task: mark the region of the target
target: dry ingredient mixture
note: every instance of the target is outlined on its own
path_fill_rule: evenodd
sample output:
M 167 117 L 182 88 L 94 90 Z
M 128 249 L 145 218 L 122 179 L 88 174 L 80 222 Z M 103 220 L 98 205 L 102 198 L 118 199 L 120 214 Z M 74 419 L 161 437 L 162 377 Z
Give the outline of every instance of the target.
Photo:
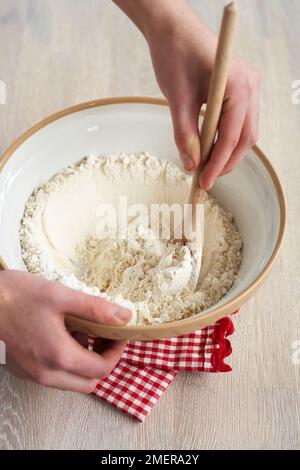
M 100 296 L 130 308 L 133 313 L 132 324 L 138 325 L 160 323 L 186 318 L 206 309 L 216 303 L 227 293 L 234 283 L 241 261 L 242 240 L 231 215 L 211 196 L 207 196 L 204 207 L 204 241 L 202 265 L 199 281 L 195 292 L 190 288 L 192 261 L 190 249 L 180 243 L 156 238 L 149 228 L 133 220 L 130 224 L 127 239 L 115 239 L 110 236 L 109 226 L 101 238 L 96 236 L 97 224 L 97 209 L 100 203 L 109 203 L 117 207 L 119 196 L 126 195 L 129 203 L 142 203 L 149 207 L 150 203 L 185 204 L 191 178 L 170 162 L 157 159 L 144 153 L 128 155 L 122 154 L 101 157 L 89 156 L 61 171 L 33 192 L 27 203 L 20 228 L 20 239 L 23 259 L 28 270 L 87 293 Z

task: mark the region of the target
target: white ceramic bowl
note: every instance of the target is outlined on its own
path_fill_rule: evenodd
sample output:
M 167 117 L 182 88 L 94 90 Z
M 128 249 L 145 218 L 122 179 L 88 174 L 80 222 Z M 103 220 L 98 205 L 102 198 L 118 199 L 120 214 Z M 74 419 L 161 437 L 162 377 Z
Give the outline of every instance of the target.
M 85 103 L 68 109 L 49 117 L 26 132 L 5 152 L 0 163 L 0 261 L 4 268 L 26 270 L 21 255 L 18 231 L 25 204 L 33 189 L 61 169 L 89 154 L 98 154 L 146 151 L 158 157 L 178 163 L 178 153 L 174 144 L 172 125 L 168 108 L 163 100 L 144 98 L 117 98 Z M 237 280 L 234 286 L 220 302 L 207 310 L 187 319 L 161 325 L 137 327 L 115 327 L 99 325 L 69 317 L 68 322 L 73 326 L 89 332 L 112 338 L 133 339 L 150 339 L 179 335 L 211 324 L 221 317 L 238 309 L 254 292 L 261 283 L 277 256 L 283 237 L 285 225 L 285 206 L 283 192 L 278 178 L 270 163 L 260 149 L 255 146 L 233 172 L 219 179 L 212 192 L 222 203 L 226 209 L 233 213 L 244 242 L 243 258 Z

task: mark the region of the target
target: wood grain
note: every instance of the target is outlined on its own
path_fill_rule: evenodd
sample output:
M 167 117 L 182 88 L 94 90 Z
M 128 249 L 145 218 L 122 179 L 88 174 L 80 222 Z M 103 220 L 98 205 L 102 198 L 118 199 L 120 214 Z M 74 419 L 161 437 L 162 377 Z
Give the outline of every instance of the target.
M 0 449 L 183 449 L 300 448 L 300 366 L 291 363 L 292 342 L 300 338 L 299 178 L 300 170 L 299 148 L 300 105 L 293 105 L 291 99 L 291 83 L 300 78 L 299 32 L 300 20 L 300 0 L 290 0 L 287 9 L 285 0 L 239 0 L 240 24 L 236 42 L 237 51 L 256 64 L 263 76 L 260 144 L 270 157 L 285 186 L 288 206 L 288 229 L 282 253 L 264 286 L 244 307 L 235 319 L 236 333 L 233 338 L 232 373 L 215 375 L 181 373 L 142 426 L 108 405 L 90 397 L 47 389 L 11 377 L 2 369 L 0 373 Z M 160 96 L 145 43 L 140 34 L 123 14 L 108 0 L 2 0 L 0 4 L 0 77 L 7 85 L 7 105 L 0 105 L 0 153 L 22 132 L 42 118 L 60 109 L 83 101 L 115 95 L 139 95 Z M 208 0 L 192 0 L 191 5 L 217 31 L 219 23 L 219 13 L 226 1 Z

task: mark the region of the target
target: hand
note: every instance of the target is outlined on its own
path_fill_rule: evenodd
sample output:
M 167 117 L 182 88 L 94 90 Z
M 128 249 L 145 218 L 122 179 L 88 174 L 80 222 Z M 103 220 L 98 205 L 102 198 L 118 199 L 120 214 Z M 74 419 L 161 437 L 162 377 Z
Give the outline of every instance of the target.
M 150 49 L 154 68 L 159 86 L 168 100 L 172 115 L 175 139 L 184 168 L 189 171 L 195 170 L 201 161 L 199 138 L 198 121 L 199 112 L 202 105 L 207 100 L 210 80 L 217 43 L 217 38 L 184 3 L 180 0 L 177 4 L 177 12 L 170 11 L 165 20 L 158 20 L 152 25 L 145 27 L 145 33 Z M 255 68 L 238 57 L 234 55 L 230 68 L 224 103 L 218 129 L 218 137 L 209 160 L 205 166 L 201 178 L 201 186 L 206 190 L 211 188 L 218 176 L 226 174 L 233 169 L 257 140 L 258 134 L 260 77 Z
M 63 286 L 55 282 L 50 282 L 35 275 L 18 271 L 2 271 L 0 275 L 0 339 L 5 342 L 7 355 L 6 361 L 8 370 L 20 377 L 33 380 L 40 384 L 60 389 L 88 393 L 93 391 L 99 379 L 107 376 L 120 359 L 125 343 L 106 340 L 100 345 L 101 355 L 83 348 L 67 331 L 64 322 L 65 312 L 96 322 L 110 324 L 127 324 L 131 317 L 130 311 L 95 296 L 88 295 Z

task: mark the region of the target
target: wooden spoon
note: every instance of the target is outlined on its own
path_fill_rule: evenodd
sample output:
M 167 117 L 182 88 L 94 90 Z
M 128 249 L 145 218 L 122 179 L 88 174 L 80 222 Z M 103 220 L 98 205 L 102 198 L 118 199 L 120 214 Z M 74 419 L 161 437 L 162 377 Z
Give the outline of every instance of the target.
M 219 36 L 216 54 L 209 89 L 207 104 L 200 135 L 201 153 L 201 163 L 194 173 L 189 196 L 189 204 L 191 204 L 191 220 L 187 223 L 190 224 L 188 234 L 195 234 L 197 228 L 196 217 L 197 213 L 196 208 L 198 204 L 203 204 L 205 197 L 205 192 L 200 185 L 200 176 L 203 168 L 211 153 L 214 143 L 222 108 L 227 81 L 230 62 L 238 16 L 238 9 L 235 3 L 233 2 L 225 6 Z M 186 241 L 190 245 L 194 260 L 192 282 L 190 286 L 193 290 L 196 288 L 198 280 L 201 266 L 202 250 L 204 234 L 202 232 L 201 237 L 194 235 L 194 239 L 189 237 Z

